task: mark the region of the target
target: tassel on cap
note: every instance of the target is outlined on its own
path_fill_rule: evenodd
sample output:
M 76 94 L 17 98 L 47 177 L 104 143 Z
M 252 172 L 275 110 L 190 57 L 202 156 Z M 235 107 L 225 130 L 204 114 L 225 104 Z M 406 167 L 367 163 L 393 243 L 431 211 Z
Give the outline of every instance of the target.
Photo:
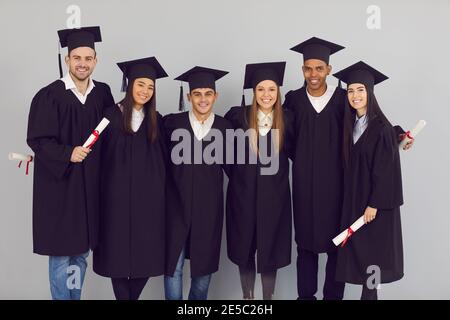
M 126 92 L 127 88 L 127 79 L 125 73 L 124 71 L 122 81 L 121 92 Z
M 59 70 L 60 78 L 64 77 L 63 76 L 62 64 L 61 59 L 61 54 L 60 49 L 61 49 L 59 41 L 58 42 L 58 62 Z
M 241 102 L 241 107 L 245 107 L 246 106 L 245 97 L 244 90 L 243 92 Z
M 184 95 L 183 90 L 183 86 L 184 85 L 180 84 L 180 88 L 179 105 L 179 111 L 183 111 L 185 110 Z

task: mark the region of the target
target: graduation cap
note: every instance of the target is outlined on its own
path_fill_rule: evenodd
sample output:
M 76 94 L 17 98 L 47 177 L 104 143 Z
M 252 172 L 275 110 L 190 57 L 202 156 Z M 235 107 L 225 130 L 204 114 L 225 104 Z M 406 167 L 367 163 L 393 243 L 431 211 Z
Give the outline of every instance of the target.
M 215 82 L 227 74 L 229 72 L 215 69 L 206 68 L 204 67 L 196 66 L 174 79 L 177 80 L 184 81 L 189 83 L 190 92 L 198 88 L 210 88 L 214 90 L 216 89 Z M 180 89 L 180 94 L 179 109 L 180 111 L 184 110 L 183 86 L 181 84 Z
M 355 83 L 361 83 L 365 85 L 367 89 L 373 90 L 375 85 L 384 81 L 389 78 L 383 74 L 369 65 L 362 61 L 356 63 L 334 74 L 335 77 L 344 82 L 348 85 Z
M 286 62 L 271 62 L 267 63 L 261 63 L 247 64 L 245 72 L 243 89 L 248 89 L 253 88 L 254 90 L 259 82 L 266 80 L 272 80 L 279 86 L 283 85 L 284 74 L 285 70 Z M 241 106 L 245 107 L 245 97 L 243 93 L 242 98 Z
M 99 26 L 94 26 L 92 27 L 87 27 L 70 29 L 66 29 L 57 31 L 59 38 L 60 46 L 63 48 L 68 47 L 68 52 L 76 48 L 81 47 L 89 47 L 95 50 L 95 42 L 102 42 L 101 34 Z M 60 77 L 62 77 L 62 72 L 61 55 L 59 50 L 58 57 L 59 69 L 60 73 Z
M 305 61 L 309 59 L 316 59 L 321 60 L 329 64 L 329 56 L 345 48 L 345 47 L 339 45 L 316 37 L 313 37 L 289 49 L 303 54 L 304 60 Z
M 157 79 L 167 77 L 168 75 L 155 57 L 147 57 L 149 58 L 144 58 L 117 63 L 118 66 L 123 73 L 122 88 L 122 92 L 125 92 L 127 87 L 127 78 L 130 84 L 134 79 L 141 78 L 148 78 L 154 81 Z

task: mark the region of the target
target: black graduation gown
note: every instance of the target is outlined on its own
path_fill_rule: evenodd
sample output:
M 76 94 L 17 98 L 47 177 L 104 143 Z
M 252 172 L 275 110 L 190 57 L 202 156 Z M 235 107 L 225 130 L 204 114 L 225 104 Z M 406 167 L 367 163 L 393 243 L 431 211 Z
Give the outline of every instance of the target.
M 345 189 L 341 225 L 341 230 L 345 230 L 363 214 L 367 206 L 378 209 L 376 217 L 372 222 L 362 227 L 350 237 L 344 247 L 339 247 L 336 275 L 336 280 L 356 284 L 364 284 L 370 274 L 367 273 L 367 267 L 373 265 L 379 266 L 381 271 L 381 283 L 388 283 L 401 279 L 403 275 L 403 255 L 400 207 L 403 203 L 401 171 L 398 147 L 395 142 L 397 135 L 392 127 L 375 118 L 357 142 L 352 148 L 349 168 L 345 169 L 344 180 Z
M 190 156 L 191 164 L 181 164 L 177 165 L 169 161 L 167 189 L 166 265 L 166 275 L 173 276 L 178 259 L 182 249 L 186 247 L 186 257 L 190 259 L 191 276 L 196 277 L 214 273 L 218 270 L 220 254 L 224 210 L 223 191 L 223 169 L 228 170 L 227 166 L 219 164 L 194 164 L 192 151 Z M 171 154 L 173 147 L 180 142 L 171 141 L 172 132 L 178 128 L 182 128 L 190 132 L 191 150 L 194 150 L 194 143 L 200 143 L 195 136 L 190 124 L 188 111 L 182 113 L 165 115 L 164 119 L 169 155 Z M 232 128 L 228 121 L 216 114 L 211 128 L 222 131 L 223 138 L 226 130 Z M 210 139 L 211 130 L 206 137 L 201 140 L 201 147 L 203 151 L 212 142 L 204 140 Z M 222 146 L 226 149 L 226 138 Z
M 289 180 L 289 163 L 287 151 L 290 137 L 288 128 L 292 128 L 292 113 L 288 110 L 284 110 L 285 134 L 283 148 L 279 155 L 279 168 L 275 175 L 261 175 L 261 168 L 270 166 L 261 164 L 259 157 L 256 164 L 249 164 L 249 146 L 249 140 L 246 138 L 245 164 L 234 163 L 232 167 L 227 191 L 226 210 L 227 243 L 228 255 L 231 261 L 240 266 L 247 266 L 250 257 L 257 251 L 257 272 L 264 272 L 273 271 L 290 264 L 291 256 L 292 228 L 291 203 Z M 250 107 L 232 107 L 224 117 L 230 121 L 234 129 L 248 130 L 248 115 Z M 271 131 L 264 137 L 260 135 L 260 139 L 267 139 L 267 144 L 271 145 Z M 235 156 L 238 151 L 235 142 Z
M 35 154 L 33 194 L 33 249 L 35 253 L 56 256 L 69 256 L 83 253 L 96 246 L 98 238 L 99 192 L 99 158 L 101 142 L 101 136 L 93 147 L 92 151 L 82 163 L 71 163 L 70 158 L 74 147 L 82 145 L 101 120 L 105 108 L 114 104 L 109 86 L 103 83 L 94 81 L 95 86 L 89 94 L 84 106 L 70 90 L 66 90 L 63 81 L 57 80 L 39 91 L 32 100 L 28 122 L 27 143 Z
M 295 152 L 292 158 L 293 163 L 292 184 L 293 209 L 296 243 L 302 248 L 316 253 L 329 252 L 336 249 L 330 240 L 338 233 L 341 214 L 343 173 L 342 160 L 342 131 L 344 104 L 346 96 L 346 91 L 338 87 L 328 103 L 321 112 L 317 113 L 307 97 L 306 86 L 297 90 L 287 92 L 284 107 L 291 110 L 294 114 L 295 120 L 296 142 Z
M 107 110 L 105 115 L 111 122 L 104 135 L 101 158 L 101 209 L 99 235 L 99 244 L 94 251 L 93 264 L 94 271 L 100 275 L 115 278 L 121 278 L 125 277 L 136 278 L 158 276 L 164 274 L 165 252 L 165 202 L 166 156 L 165 140 L 162 131 L 162 117 L 158 114 L 158 133 L 157 138 L 152 144 L 148 139 L 147 133 L 148 127 L 147 114 L 137 132 L 132 134 L 125 133 L 123 129 L 123 117 L 120 108 L 116 105 Z

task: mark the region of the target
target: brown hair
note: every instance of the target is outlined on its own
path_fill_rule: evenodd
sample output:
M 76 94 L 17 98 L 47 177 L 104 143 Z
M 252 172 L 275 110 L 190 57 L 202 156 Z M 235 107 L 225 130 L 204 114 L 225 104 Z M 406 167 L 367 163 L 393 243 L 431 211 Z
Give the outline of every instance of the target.
M 279 129 L 274 133 L 279 132 L 275 135 L 273 140 L 277 151 L 279 152 L 283 146 L 284 134 L 285 127 L 284 122 L 282 106 L 281 101 L 281 95 L 279 86 L 277 86 L 277 99 L 274 105 L 273 110 L 273 120 L 272 129 Z M 258 142 L 259 132 L 257 116 L 258 109 L 258 105 L 256 99 L 256 95 L 254 91 L 252 106 L 250 108 L 248 120 L 248 126 L 250 130 L 251 128 L 250 141 L 251 145 L 254 150 L 258 150 Z
M 144 113 L 146 114 L 147 124 L 148 129 L 147 133 L 149 141 L 153 143 L 157 137 L 157 133 L 158 129 L 157 124 L 156 99 L 156 86 L 155 86 L 152 97 L 143 107 Z M 129 83 L 124 99 L 118 103 L 122 106 L 124 130 L 125 132 L 130 134 L 134 133 L 131 126 L 132 111 L 135 103 L 133 97 L 133 86 L 136 80 L 134 80 Z

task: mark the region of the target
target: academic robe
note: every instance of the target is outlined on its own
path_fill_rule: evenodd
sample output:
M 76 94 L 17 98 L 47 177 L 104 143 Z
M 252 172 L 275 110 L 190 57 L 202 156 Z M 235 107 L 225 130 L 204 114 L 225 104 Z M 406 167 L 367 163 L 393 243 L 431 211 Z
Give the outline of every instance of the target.
M 291 256 L 292 228 L 291 201 L 289 179 L 289 163 L 288 156 L 289 144 L 292 139 L 292 115 L 290 110 L 284 110 L 284 116 L 285 130 L 283 147 L 278 156 L 278 170 L 273 175 L 263 175 L 260 170 L 264 167 L 270 167 L 272 164 L 262 164 L 258 155 L 256 163 L 250 163 L 249 158 L 250 147 L 248 138 L 246 139 L 245 150 L 238 149 L 235 138 L 235 160 L 238 152 L 245 151 L 245 164 L 235 162 L 232 166 L 227 192 L 226 209 L 226 223 L 228 256 L 232 262 L 240 266 L 247 266 L 250 257 L 254 257 L 255 249 L 257 256 L 257 272 L 267 272 L 276 270 L 290 264 Z M 231 122 L 234 129 L 248 130 L 248 121 L 250 106 L 245 107 L 232 107 L 224 117 Z M 271 130 L 267 135 L 259 137 L 260 141 L 264 140 L 269 147 L 273 136 Z M 275 150 L 272 149 L 270 155 L 274 156 Z
M 317 113 L 307 97 L 306 86 L 294 91 L 289 91 L 286 95 L 284 107 L 292 111 L 295 119 L 295 151 L 292 158 L 293 163 L 292 182 L 293 211 L 296 243 L 302 248 L 315 253 L 329 252 L 335 250 L 332 240 L 339 229 L 342 205 L 343 168 L 342 163 L 342 133 L 344 102 L 346 98 L 346 91 L 338 87 L 325 107 L 321 112 Z
M 177 261 L 184 246 L 186 250 L 186 258 L 190 259 L 191 276 L 196 277 L 211 274 L 217 271 L 219 263 L 224 210 L 223 193 L 223 169 L 227 170 L 228 166 L 216 163 L 207 165 L 203 160 L 201 164 L 194 164 L 194 142 L 204 151 L 216 138 L 211 138 L 211 131 L 200 142 L 195 136 L 190 123 L 188 112 L 175 114 L 170 114 L 164 117 L 164 123 L 170 156 L 175 145 L 184 141 L 183 137 L 179 141 L 171 141 L 173 131 L 181 128 L 189 132 L 189 141 L 192 152 L 186 156 L 190 159 L 190 164 L 173 164 L 173 158 L 168 167 L 167 197 L 166 256 L 166 275 L 173 276 Z M 226 151 L 225 129 L 231 129 L 229 122 L 216 114 L 213 122 L 212 129 L 220 130 L 223 137 L 223 155 Z
M 28 122 L 27 143 L 35 153 L 33 191 L 33 249 L 36 254 L 58 256 L 68 256 L 80 254 L 96 247 L 98 238 L 99 192 L 99 158 L 101 142 L 101 137 L 93 147 L 92 151 L 82 163 L 74 163 L 70 162 L 71 155 L 74 148 L 83 144 L 101 120 L 105 107 L 113 105 L 114 101 L 109 86 L 103 83 L 94 81 L 95 86 L 89 94 L 83 106 L 71 90 L 66 90 L 63 81 L 57 80 L 39 91 L 32 100 Z
M 345 230 L 362 215 L 368 206 L 378 209 L 375 220 L 362 227 L 351 236 L 343 247 L 339 247 L 336 274 L 336 280 L 356 284 L 365 284 L 368 277 L 373 271 L 367 271 L 367 267 L 374 265 L 379 267 L 381 272 L 381 283 L 388 283 L 398 280 L 403 277 L 403 255 L 400 207 L 403 203 L 401 171 L 396 131 L 390 125 L 375 118 L 356 143 L 352 147 L 349 166 L 344 170 L 344 198 L 341 224 L 341 230 Z
M 120 107 L 116 105 L 106 110 L 105 117 L 111 121 L 104 133 L 101 157 L 101 207 L 99 235 L 99 244 L 94 251 L 93 262 L 93 268 L 95 272 L 103 276 L 114 278 L 122 278 L 126 277 L 137 278 L 158 276 L 164 274 L 165 252 L 165 210 L 166 150 L 162 126 L 162 118 L 158 112 L 158 132 L 156 140 L 152 143 L 148 138 L 148 115 L 146 114 L 138 130 L 134 134 L 126 133 L 123 128 L 123 116 Z

